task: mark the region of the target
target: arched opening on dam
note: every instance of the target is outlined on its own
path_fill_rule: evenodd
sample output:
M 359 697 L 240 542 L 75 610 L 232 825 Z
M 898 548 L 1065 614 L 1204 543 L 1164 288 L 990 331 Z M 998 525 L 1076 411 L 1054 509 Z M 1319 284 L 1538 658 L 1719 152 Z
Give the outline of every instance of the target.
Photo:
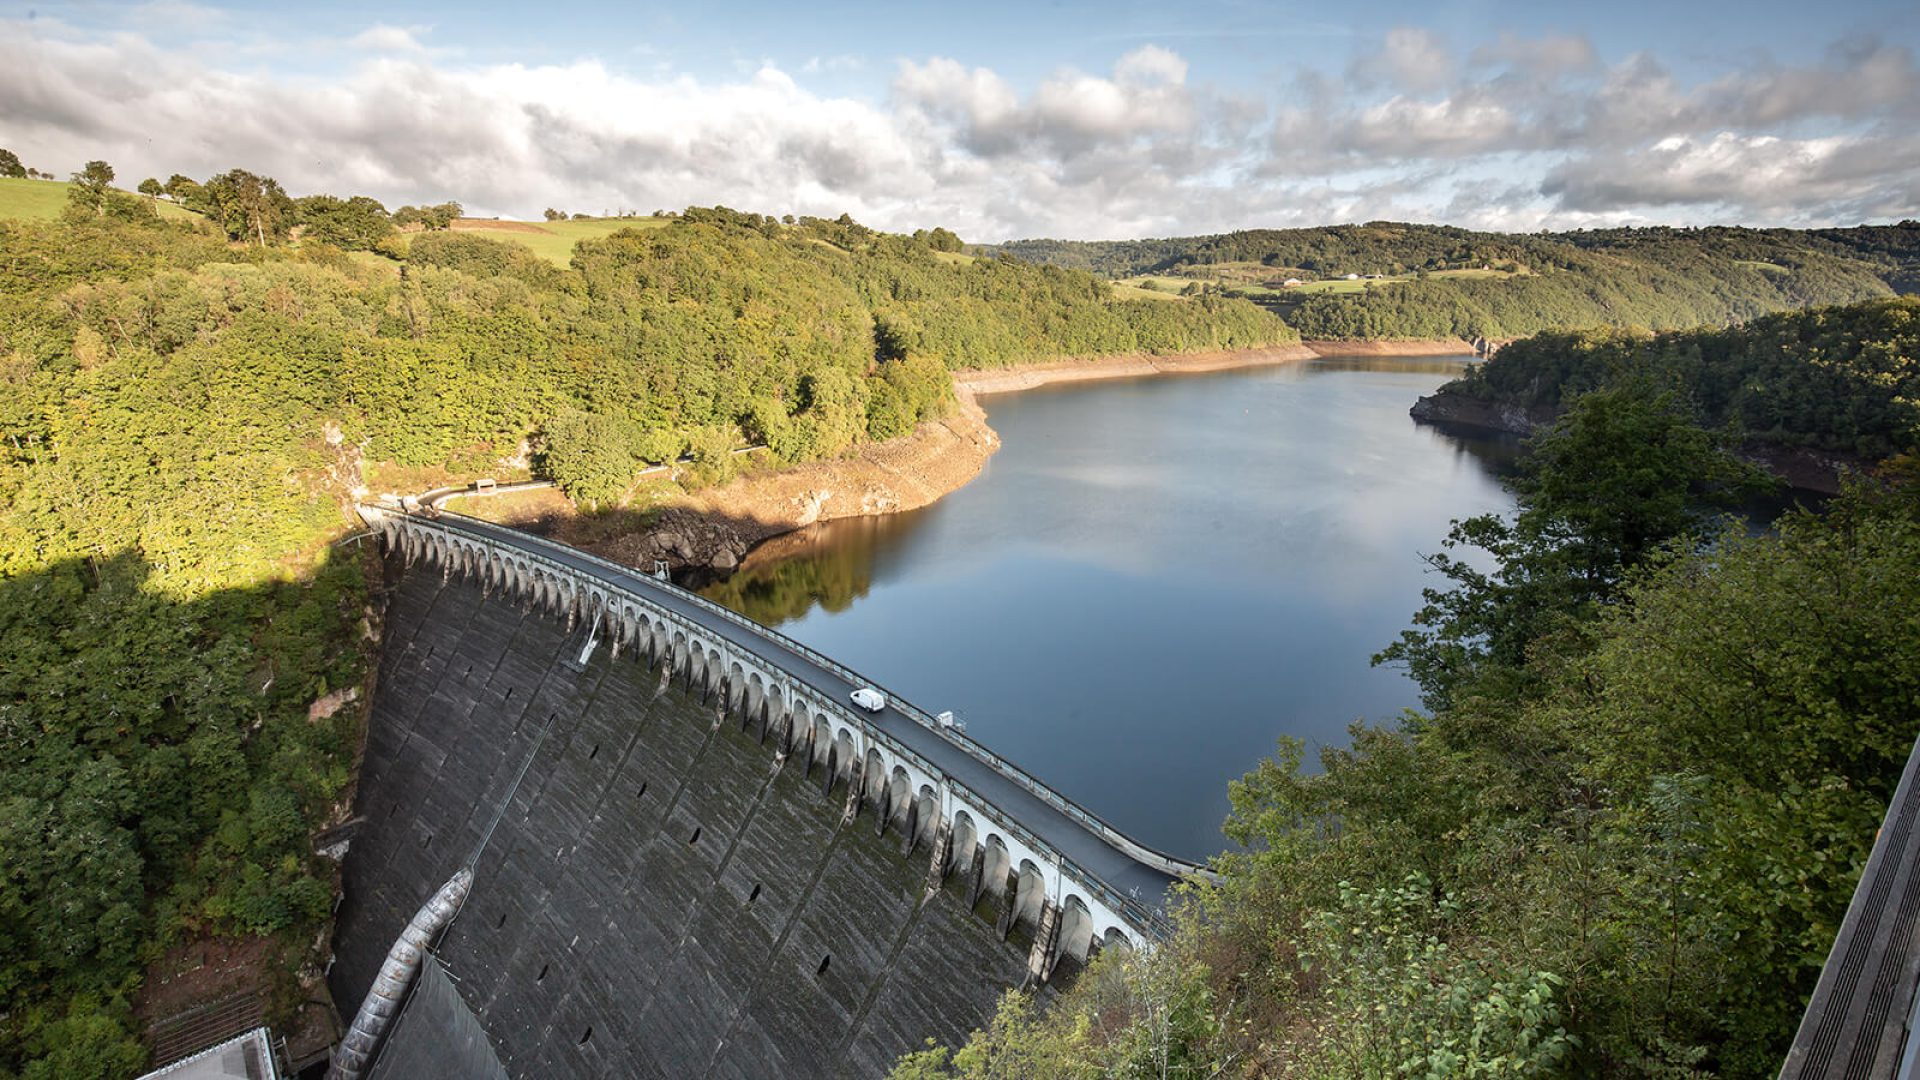
M 912 801 L 912 782 L 904 766 L 896 765 L 889 776 L 884 794 L 884 802 L 881 808 L 882 819 L 885 824 L 905 834 L 912 833 L 907 821 Z
M 971 872 L 978 852 L 977 831 L 972 815 L 963 810 L 955 813 L 952 825 L 951 851 L 949 863 L 949 876 L 956 872 Z
M 914 798 L 910 808 L 906 829 L 909 838 L 908 851 L 917 849 L 920 845 L 933 842 L 939 825 L 939 796 L 932 786 L 923 784 Z
M 1038 923 L 1047 893 L 1047 879 L 1041 868 L 1029 860 L 1021 859 L 1016 876 L 1013 896 L 1006 919 L 1008 934 L 1017 929 L 1030 929 Z
M 1048 976 L 1055 978 L 1072 978 L 1087 962 L 1094 948 L 1095 920 L 1084 900 L 1078 894 L 1069 894 L 1064 898 L 1059 915 L 1056 947 L 1058 955 L 1054 969 Z
M 1004 840 L 999 835 L 990 833 L 984 841 L 979 880 L 975 887 L 975 904 L 982 898 L 994 904 L 997 909 L 1003 906 L 1008 893 L 1008 877 L 1012 867 L 1012 858 Z

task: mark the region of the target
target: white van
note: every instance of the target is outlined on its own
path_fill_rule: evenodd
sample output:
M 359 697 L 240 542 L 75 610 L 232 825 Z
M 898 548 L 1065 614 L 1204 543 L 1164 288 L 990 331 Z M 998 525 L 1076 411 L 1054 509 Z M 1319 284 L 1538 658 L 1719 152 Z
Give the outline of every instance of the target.
M 887 699 L 885 695 L 873 687 L 862 687 L 851 692 L 851 699 L 855 704 L 871 712 L 882 712 L 887 706 Z

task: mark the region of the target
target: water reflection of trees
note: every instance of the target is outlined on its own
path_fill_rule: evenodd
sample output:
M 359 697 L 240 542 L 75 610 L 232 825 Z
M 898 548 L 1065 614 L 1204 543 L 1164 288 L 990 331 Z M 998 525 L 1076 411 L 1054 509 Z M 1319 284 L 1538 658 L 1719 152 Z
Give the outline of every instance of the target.
M 1458 456 L 1470 458 L 1490 475 L 1503 481 L 1515 474 L 1524 450 L 1524 438 L 1518 435 L 1494 432 L 1463 425 L 1431 421 L 1419 421 L 1420 426 L 1429 430 Z
M 1303 369 L 1306 374 L 1344 372 L 1427 374 L 1457 376 L 1465 374 L 1470 358 L 1454 356 L 1332 356 L 1312 360 Z
M 895 530 L 888 519 L 853 519 L 816 526 L 774 539 L 755 551 L 735 574 L 702 590 L 703 595 L 731 609 L 769 626 L 803 618 L 817 606 L 829 612 L 841 612 L 867 593 L 872 583 L 876 556 Z

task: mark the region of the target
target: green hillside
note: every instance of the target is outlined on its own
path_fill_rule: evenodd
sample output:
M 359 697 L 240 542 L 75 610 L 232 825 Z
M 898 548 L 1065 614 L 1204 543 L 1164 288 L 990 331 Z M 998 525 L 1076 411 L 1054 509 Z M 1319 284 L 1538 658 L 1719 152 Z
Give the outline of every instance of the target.
M 1681 394 L 1702 422 L 1714 427 L 1734 426 L 1746 440 L 1831 451 L 1870 459 L 1920 451 L 1920 297 L 1900 297 L 1847 306 L 1774 314 L 1735 327 L 1698 329 L 1657 334 L 1599 331 L 1545 334 L 1511 344 L 1440 391 L 1441 400 L 1457 398 L 1548 414 L 1567 408 L 1582 395 L 1634 380 L 1647 380 Z
M 1018 241 L 986 249 L 1176 291 L 1189 284 L 1259 301 L 1311 339 L 1458 338 L 1507 339 L 1544 331 L 1610 327 L 1670 329 L 1742 321 L 1776 310 L 1855 301 L 1915 287 L 1920 225 L 1820 231 L 1644 228 L 1545 234 L 1497 234 L 1440 226 L 1374 222 L 1312 229 L 1258 230 L 1188 238 L 1114 242 Z
M 0 177 L 0 220 L 56 220 L 67 205 L 67 190 L 71 185 L 63 181 L 58 181 Z M 200 215 L 162 199 L 152 202 L 162 218 L 178 220 L 198 219 Z
M 580 240 L 599 240 L 623 229 L 648 229 L 665 227 L 673 219 L 662 217 L 616 218 L 526 222 L 470 218 L 458 219 L 452 226 L 455 231 L 470 231 L 489 238 L 524 246 L 552 264 L 563 267 L 569 264 L 576 245 Z

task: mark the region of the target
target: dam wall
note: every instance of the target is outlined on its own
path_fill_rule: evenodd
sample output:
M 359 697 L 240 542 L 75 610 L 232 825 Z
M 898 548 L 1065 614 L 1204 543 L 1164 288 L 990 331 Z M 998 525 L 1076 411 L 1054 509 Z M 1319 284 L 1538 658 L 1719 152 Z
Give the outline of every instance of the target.
M 1098 943 L 1134 936 L 1123 926 L 1097 927 L 1086 903 L 1065 897 L 1074 880 L 988 843 L 988 824 L 942 815 L 873 756 L 849 753 L 850 741 L 771 721 L 764 685 L 758 702 L 688 645 L 615 653 L 595 622 L 556 613 L 541 590 L 509 592 L 485 575 L 452 573 L 450 562 L 414 564 L 398 544 L 389 555 L 384 644 L 355 809 L 358 825 L 346 856 L 330 986 L 344 1013 L 362 1000 L 394 935 L 423 900 L 462 865 L 475 869 L 474 890 L 436 950 L 449 981 L 509 1076 L 876 1076 L 929 1037 L 953 1043 L 987 1021 L 1003 989 L 1030 983 L 1044 996 Z M 395 1037 L 432 1043 L 433 1030 L 406 1013 Z

